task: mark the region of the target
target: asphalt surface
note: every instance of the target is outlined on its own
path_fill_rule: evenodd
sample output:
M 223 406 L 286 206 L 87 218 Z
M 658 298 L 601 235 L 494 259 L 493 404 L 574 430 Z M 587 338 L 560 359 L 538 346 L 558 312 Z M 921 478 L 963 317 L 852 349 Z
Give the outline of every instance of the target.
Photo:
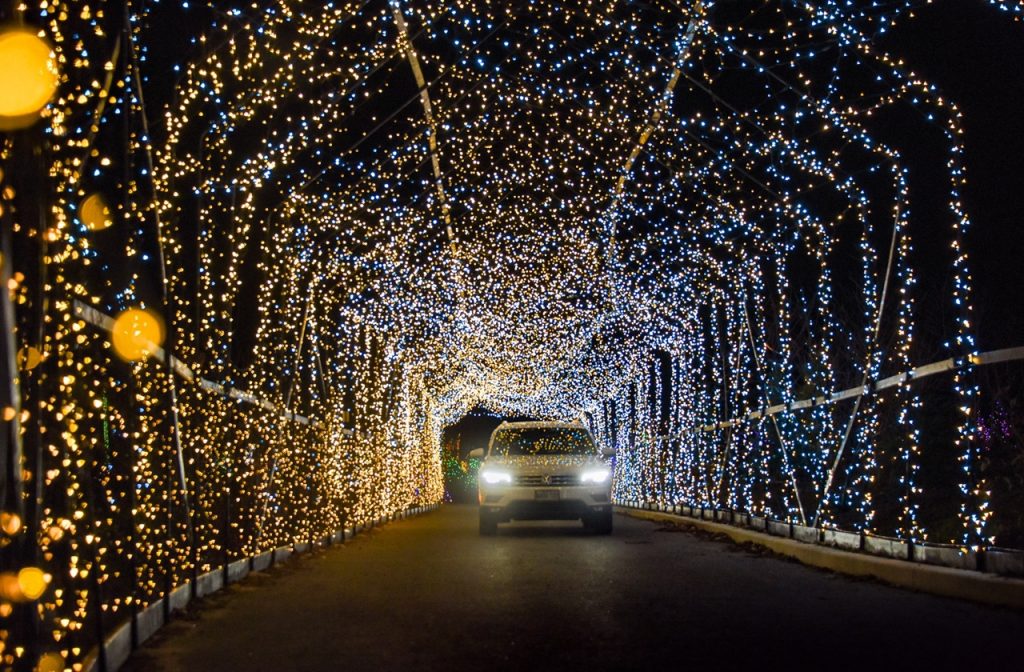
M 842 577 L 679 529 L 617 515 L 612 537 L 586 536 L 578 523 L 545 522 L 502 525 L 497 537 L 481 538 L 477 534 L 476 506 L 446 506 L 438 511 L 377 528 L 343 545 L 301 557 L 220 591 L 168 625 L 131 657 L 126 670 L 157 672 L 247 670 L 447 670 L 681 670 L 708 663 L 721 670 L 766 666 L 793 669 L 985 669 L 988 665 L 1017 670 L 1024 657 L 1024 613 L 981 606 Z

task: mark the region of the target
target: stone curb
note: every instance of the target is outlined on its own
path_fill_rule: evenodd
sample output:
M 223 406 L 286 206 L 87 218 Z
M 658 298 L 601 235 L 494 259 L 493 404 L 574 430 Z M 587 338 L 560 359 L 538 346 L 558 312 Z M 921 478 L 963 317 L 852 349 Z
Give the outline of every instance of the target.
M 893 585 L 938 595 L 957 598 L 992 605 L 1024 609 L 1024 580 L 1004 577 L 968 570 L 963 570 L 886 558 L 805 543 L 719 523 L 672 514 L 615 506 L 615 512 L 646 520 L 689 524 L 706 531 L 727 535 L 736 543 L 755 543 L 781 555 L 793 558 L 805 564 L 853 576 L 869 576 Z

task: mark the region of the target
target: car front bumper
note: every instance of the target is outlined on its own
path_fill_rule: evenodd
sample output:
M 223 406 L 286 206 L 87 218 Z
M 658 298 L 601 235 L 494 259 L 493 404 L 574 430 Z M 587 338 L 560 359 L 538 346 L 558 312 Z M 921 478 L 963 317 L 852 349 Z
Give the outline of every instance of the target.
M 611 510 L 610 491 L 607 487 L 568 486 L 560 487 L 541 487 L 493 486 L 479 489 L 479 497 L 481 512 L 486 511 L 501 521 L 516 520 L 565 520 L 580 519 L 592 514 Z

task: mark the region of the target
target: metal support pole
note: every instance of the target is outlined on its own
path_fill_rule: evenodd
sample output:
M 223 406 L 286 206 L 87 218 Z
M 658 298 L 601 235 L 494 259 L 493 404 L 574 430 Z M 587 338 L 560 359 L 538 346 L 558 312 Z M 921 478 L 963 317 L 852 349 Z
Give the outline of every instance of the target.
M 817 527 L 819 518 L 822 510 L 826 505 L 841 459 L 844 453 L 853 429 L 855 421 L 862 404 L 863 395 L 867 393 L 868 382 L 871 374 L 871 363 L 878 341 L 883 313 L 888 294 L 898 237 L 900 214 L 897 209 L 891 237 L 887 265 L 873 331 L 872 336 L 867 345 L 864 370 L 861 382 L 862 394 L 857 397 L 855 405 L 845 429 L 843 437 L 838 448 L 815 512 L 813 526 Z
M 787 448 L 785 439 L 773 414 L 770 419 L 782 449 L 785 467 L 788 471 L 794 496 L 797 501 L 801 523 L 806 525 L 806 517 L 795 475 L 795 471 L 789 461 Z M 743 297 L 743 308 L 746 328 L 751 345 L 756 370 L 758 374 L 761 389 L 767 406 L 771 405 L 770 397 L 764 383 L 764 378 L 760 359 L 754 339 L 750 322 L 749 313 L 747 309 L 745 297 Z
M 292 396 L 297 383 L 297 376 L 304 345 L 307 324 L 309 320 L 309 313 L 316 286 L 311 282 L 301 321 L 299 339 L 291 379 L 285 395 L 283 406 L 285 418 L 282 422 L 286 422 L 292 414 L 291 405 Z M 256 539 L 258 543 L 269 504 L 269 492 L 273 485 L 275 457 L 271 454 L 265 490 L 266 495 L 263 501 L 263 505 L 260 516 L 257 522 Z M 272 447 L 267 449 L 272 450 Z
M 164 348 L 164 362 L 166 371 L 172 431 L 172 441 L 175 454 L 178 482 L 184 511 L 186 539 L 189 548 L 191 571 L 194 579 L 196 575 L 197 556 L 192 509 L 190 502 L 182 445 L 175 374 L 173 366 L 174 356 L 174 315 L 168 288 L 163 228 L 158 209 L 153 209 L 153 216 L 157 238 L 157 253 L 161 301 L 167 327 Z M 154 203 L 157 199 L 152 180 L 154 173 L 152 154 L 149 147 L 150 137 L 137 51 L 135 47 L 133 30 L 131 24 L 130 3 L 125 4 L 124 27 L 128 58 L 128 65 L 141 111 L 139 115 L 143 136 L 143 151 Z

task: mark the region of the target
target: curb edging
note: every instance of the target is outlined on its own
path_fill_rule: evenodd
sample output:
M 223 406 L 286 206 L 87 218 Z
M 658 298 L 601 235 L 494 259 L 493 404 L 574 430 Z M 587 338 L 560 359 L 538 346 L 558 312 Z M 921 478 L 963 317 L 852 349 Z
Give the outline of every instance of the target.
M 852 576 L 868 576 L 892 585 L 942 596 L 968 600 L 996 606 L 1024 609 L 1024 580 L 988 574 L 972 570 L 958 569 L 875 556 L 807 543 L 716 522 L 680 515 L 620 506 L 615 506 L 615 511 L 635 518 L 666 522 L 689 524 L 709 532 L 724 534 L 737 543 L 754 543 L 778 554 L 793 558 L 806 565 L 817 567 Z

